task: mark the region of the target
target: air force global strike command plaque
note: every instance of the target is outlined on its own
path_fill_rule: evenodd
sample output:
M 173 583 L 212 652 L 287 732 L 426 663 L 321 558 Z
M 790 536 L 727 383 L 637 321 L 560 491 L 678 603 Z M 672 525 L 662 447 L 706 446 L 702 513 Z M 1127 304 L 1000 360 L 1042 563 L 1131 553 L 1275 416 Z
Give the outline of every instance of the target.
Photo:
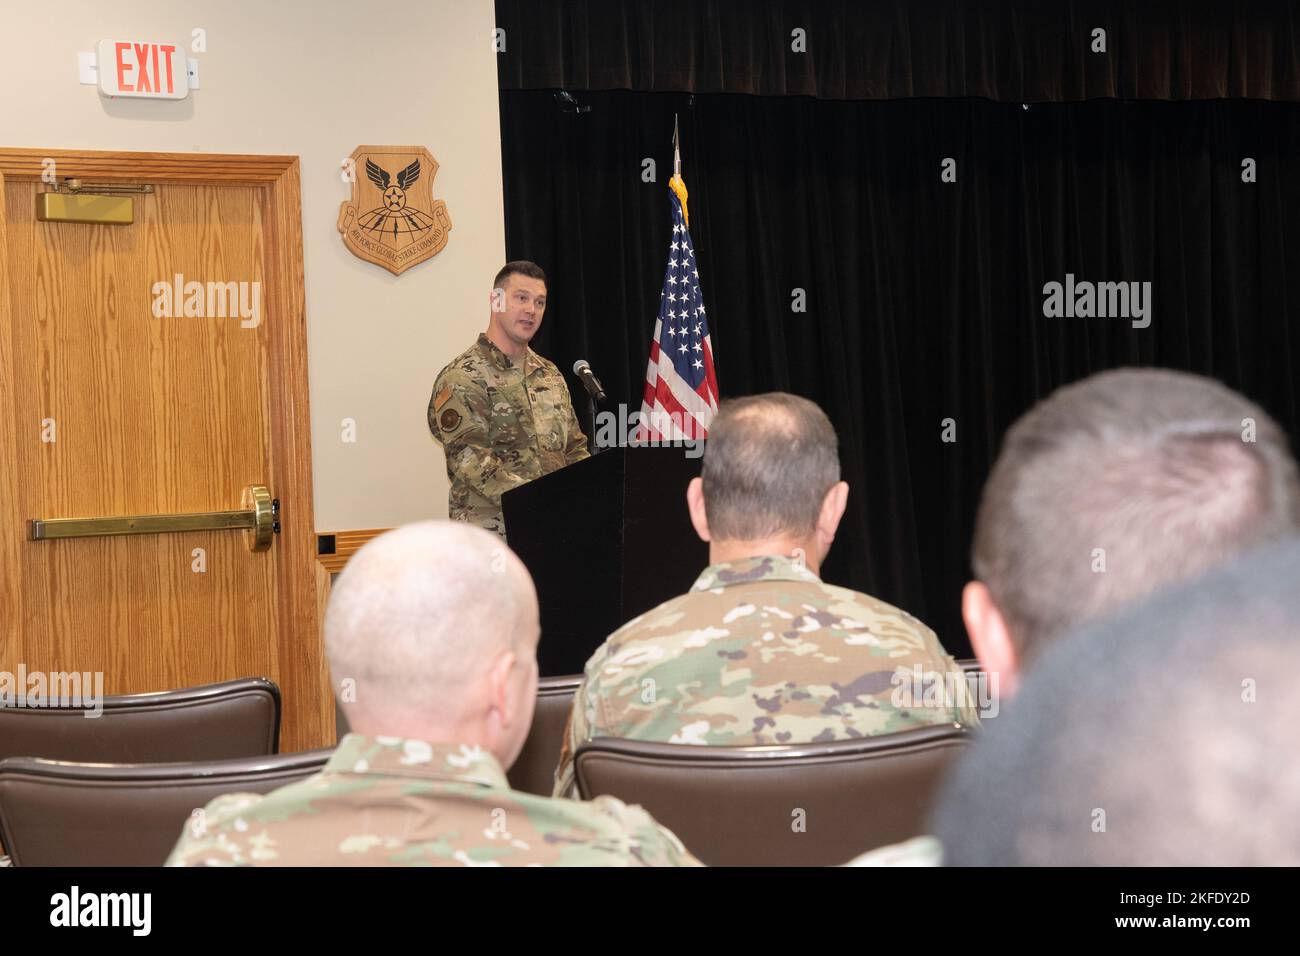
M 432 199 L 432 184 L 439 165 L 426 148 L 418 146 L 360 146 L 354 151 L 345 167 L 352 185 L 352 198 L 341 205 L 337 226 L 346 246 L 358 257 L 386 268 L 395 275 L 437 254 L 445 247 L 452 224 L 444 201 Z

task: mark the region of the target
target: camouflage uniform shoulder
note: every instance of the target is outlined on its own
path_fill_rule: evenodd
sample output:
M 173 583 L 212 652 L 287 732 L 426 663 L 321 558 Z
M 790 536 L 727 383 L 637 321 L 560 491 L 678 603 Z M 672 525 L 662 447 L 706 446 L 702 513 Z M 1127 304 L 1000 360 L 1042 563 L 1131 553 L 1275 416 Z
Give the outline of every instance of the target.
M 556 364 L 538 353 L 530 347 L 528 353 L 530 360 L 544 369 L 549 373 L 555 375 L 562 374 Z
M 322 771 L 306 778 L 279 788 L 275 791 L 277 799 L 269 805 L 266 801 L 267 794 L 239 792 L 221 795 L 213 799 L 202 811 L 202 821 L 209 827 L 220 827 L 238 820 L 261 819 L 279 819 L 287 806 L 298 810 L 308 810 L 312 800 L 327 796 L 341 787 L 338 778 Z
M 264 794 L 237 792 L 219 796 L 213 799 L 204 807 L 193 814 L 190 823 L 192 829 L 200 831 L 207 827 L 219 827 L 249 814 L 256 813 L 258 805 L 266 798 Z
M 878 616 L 888 618 L 896 618 L 900 621 L 913 627 L 923 633 L 938 638 L 933 629 L 905 610 L 873 596 L 841 586 L 819 581 L 818 587 L 832 601 L 839 603 L 856 603 Z
M 312 801 L 330 795 L 331 779 L 323 772 L 276 790 L 274 800 L 269 800 L 266 794 L 239 792 L 220 795 L 192 814 L 185 823 L 180 840 L 169 856 L 165 866 L 205 865 L 210 866 L 250 865 L 274 858 L 274 854 L 266 852 L 264 847 L 253 844 L 247 854 L 241 853 L 228 837 L 229 831 L 246 831 L 251 824 L 280 822 L 287 817 L 290 809 L 300 812 L 310 808 Z
M 481 377 L 482 370 L 488 363 L 477 341 L 442 367 L 435 380 L 441 381 L 450 376 L 460 377 L 465 376 L 475 379 Z
M 702 866 L 672 831 L 661 825 L 640 805 L 631 805 L 611 796 L 599 796 L 589 801 L 542 797 L 516 792 L 512 795 L 540 829 L 544 829 L 561 849 L 556 864 L 586 866 Z
M 690 611 L 695 603 L 695 592 L 688 591 L 663 602 L 626 622 L 608 636 L 589 659 L 586 668 L 588 675 L 595 673 L 603 662 L 627 640 L 638 640 L 646 638 L 650 630 L 645 625 L 660 621 L 666 616 L 675 622 L 680 619 L 681 615 Z
M 966 686 L 964 674 L 943 648 L 933 630 L 901 609 L 857 591 L 823 582 L 800 562 L 780 555 L 762 555 L 711 565 L 700 575 L 691 591 L 658 606 L 613 633 L 587 663 L 584 682 L 574 702 L 572 751 L 585 739 L 603 736 L 711 746 L 742 746 L 816 742 L 889 733 L 918 726 L 959 721 L 977 725 L 961 698 L 926 698 L 925 686 Z M 898 688 L 921 688 L 904 695 Z
M 427 412 L 428 426 L 434 436 L 444 447 L 454 444 L 462 434 L 484 424 L 488 391 L 493 375 L 477 342 L 445 366 L 436 377 Z M 452 461 L 448 460 L 449 479 L 454 479 Z
M 585 803 L 512 791 L 498 761 L 480 746 L 350 734 L 342 741 L 322 773 L 265 795 L 238 794 L 219 797 L 189 820 L 166 865 L 271 865 L 658 866 L 691 865 L 696 862 L 675 837 L 638 808 L 607 800 Z

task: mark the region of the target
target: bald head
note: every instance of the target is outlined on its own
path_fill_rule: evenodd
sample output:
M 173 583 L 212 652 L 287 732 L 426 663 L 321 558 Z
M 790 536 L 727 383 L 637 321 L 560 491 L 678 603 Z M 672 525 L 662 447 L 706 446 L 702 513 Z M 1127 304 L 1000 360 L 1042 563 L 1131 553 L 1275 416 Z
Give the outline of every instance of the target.
M 529 720 L 536 679 L 535 651 L 539 633 L 537 596 L 526 568 L 496 535 L 460 522 L 432 521 L 403 526 L 373 539 L 351 559 L 333 587 L 325 619 L 326 648 L 335 685 L 351 678 L 355 683 L 355 701 L 343 701 L 350 724 L 359 732 L 487 744 L 480 723 L 502 719 L 495 709 L 527 706 Z M 525 689 L 528 701 L 506 699 Z

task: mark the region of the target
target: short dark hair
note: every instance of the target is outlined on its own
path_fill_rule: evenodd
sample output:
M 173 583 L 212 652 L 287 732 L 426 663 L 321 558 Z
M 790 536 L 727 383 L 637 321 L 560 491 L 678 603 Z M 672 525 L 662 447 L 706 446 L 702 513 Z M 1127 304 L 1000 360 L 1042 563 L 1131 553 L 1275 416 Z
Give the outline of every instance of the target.
M 493 281 L 493 289 L 503 288 L 506 280 L 512 275 L 521 275 L 547 283 L 546 275 L 542 268 L 532 261 L 526 260 L 515 260 L 506 263 L 497 274 Z
M 1157 369 L 1124 369 L 1101 373 L 1057 390 L 1013 425 L 983 491 L 975 528 L 971 564 L 1002 614 L 1023 659 L 1031 658 L 1047 639 L 1096 614 L 1112 611 L 1164 584 L 1189 577 L 1257 543 L 1293 532 L 1300 523 L 1300 484 L 1286 435 L 1260 407 L 1215 381 L 1191 374 Z
M 836 432 L 825 414 L 815 403 L 792 394 L 774 392 L 723 401 L 709 428 L 702 467 L 705 508 L 711 537 L 723 540 L 756 540 L 780 533 L 805 534 L 814 529 L 825 494 L 841 478 Z
M 1191 581 L 1167 589 L 1112 617 L 1096 620 L 1047 648 L 1018 693 L 959 760 L 937 802 L 930 829 L 941 840 L 948 865 L 1254 866 L 1300 864 L 1300 775 L 1295 770 L 1300 704 L 1293 677 L 1300 669 L 1300 540 L 1292 539 L 1256 549 Z

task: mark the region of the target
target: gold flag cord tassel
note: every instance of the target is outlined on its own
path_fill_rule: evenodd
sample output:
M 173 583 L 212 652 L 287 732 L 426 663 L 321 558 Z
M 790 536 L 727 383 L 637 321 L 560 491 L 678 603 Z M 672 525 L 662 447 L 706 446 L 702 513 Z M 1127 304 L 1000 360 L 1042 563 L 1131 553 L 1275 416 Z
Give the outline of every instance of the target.
M 688 192 L 685 184 L 680 175 L 675 174 L 670 178 L 669 185 L 670 189 L 675 193 L 681 202 L 685 224 L 689 227 L 689 215 L 687 205 Z

